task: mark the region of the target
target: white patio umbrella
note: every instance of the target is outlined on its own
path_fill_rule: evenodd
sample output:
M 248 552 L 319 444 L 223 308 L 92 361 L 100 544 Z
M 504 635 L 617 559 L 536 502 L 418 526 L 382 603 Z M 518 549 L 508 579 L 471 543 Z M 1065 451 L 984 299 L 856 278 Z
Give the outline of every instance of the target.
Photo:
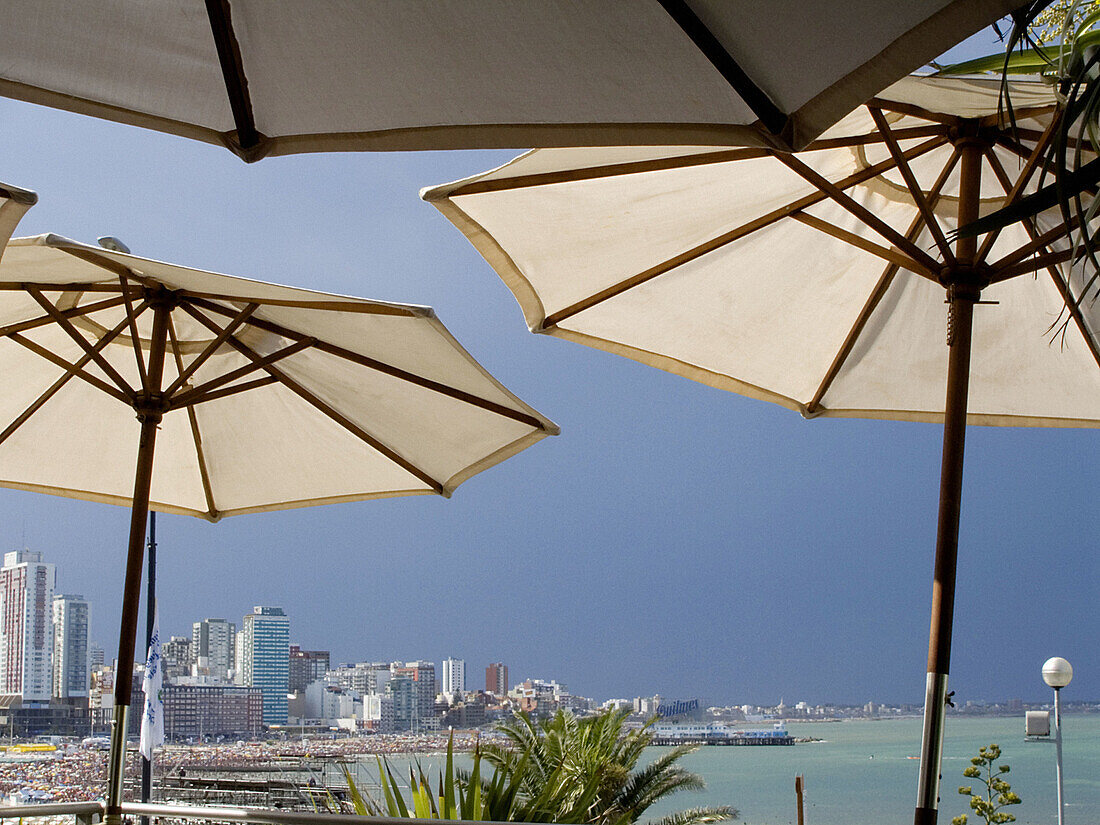
M 36 193 L 6 184 L 0 182 L 0 257 L 2 257 L 4 248 L 14 232 L 18 223 L 27 210 L 36 203 L 37 199 Z
M 0 95 L 114 120 L 226 146 L 250 162 L 268 154 L 327 151 L 642 144 L 768 144 L 799 148 L 868 97 L 1022 4 L 1022 0 L 736 0 L 620 0 L 586 3 L 573 0 L 285 0 L 277 3 L 255 0 L 8 0 L 0 6 Z
M 431 494 L 448 495 L 465 480 L 559 430 L 555 425 L 507 391 L 460 346 L 429 308 L 333 295 L 224 276 L 88 246 L 53 235 L 11 240 L 0 266 L 0 486 L 126 505 L 132 510 L 115 691 L 116 707 L 108 785 L 108 814 L 118 816 L 146 519 L 149 508 L 215 520 L 229 515 L 391 496 Z
M 722 388 L 781 404 L 810 417 L 836 416 L 944 422 L 944 456 L 917 822 L 934 822 L 949 661 L 965 425 L 1100 427 L 1100 305 L 1082 295 L 1081 266 L 1071 272 L 1071 247 L 1061 214 L 1054 211 L 991 236 L 948 243 L 950 230 L 1035 188 L 1041 151 L 1057 127 L 1060 115 L 1050 88 L 1040 83 L 1018 82 L 1011 91 L 1019 128 L 1005 127 L 998 114 L 999 86 L 996 80 L 907 78 L 858 109 L 797 155 L 768 150 L 689 147 L 538 150 L 496 170 L 421 193 L 468 236 L 516 295 L 531 329 L 620 354 Z

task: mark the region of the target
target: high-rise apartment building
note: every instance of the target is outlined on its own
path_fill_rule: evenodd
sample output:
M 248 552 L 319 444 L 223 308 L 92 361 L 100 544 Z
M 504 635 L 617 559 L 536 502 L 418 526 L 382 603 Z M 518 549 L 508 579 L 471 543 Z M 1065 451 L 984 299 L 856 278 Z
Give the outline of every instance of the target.
M 243 682 L 246 686 L 260 688 L 263 698 L 263 721 L 265 725 L 286 724 L 288 716 L 289 664 L 289 619 L 281 607 L 255 606 L 252 613 L 244 616 L 243 623 L 244 642 L 241 647 L 244 659 L 241 668 Z
M 40 553 L 24 550 L 6 553 L 0 573 L 0 693 L 21 696 L 24 706 L 48 705 L 52 688 L 52 643 L 51 622 L 56 573 L 55 565 L 42 562 Z
M 450 700 L 461 699 L 466 690 L 465 675 L 465 663 L 463 659 L 447 658 L 442 662 L 442 692 Z
M 86 699 L 89 695 L 90 679 L 89 634 L 89 603 L 82 596 L 61 594 L 54 597 L 52 603 L 53 647 L 52 696 L 59 699 L 82 698 Z
M 191 651 L 192 662 L 205 670 L 204 674 L 219 680 L 227 680 L 229 674 L 235 667 L 235 644 L 237 632 L 236 625 L 223 618 L 207 618 L 193 624 Z
M 503 663 L 497 662 L 489 665 L 486 669 L 486 691 L 497 696 L 505 696 L 509 691 L 508 668 Z
M 439 720 L 435 713 L 435 663 L 420 661 L 414 661 L 403 664 L 395 663 L 391 666 L 392 677 L 385 690 L 394 700 L 394 723 L 396 731 L 409 731 L 418 732 L 439 729 Z
M 320 679 L 329 671 L 330 659 L 330 651 L 315 651 L 301 650 L 300 645 L 290 645 L 289 664 L 289 691 L 293 693 L 304 691 L 308 685 Z
M 162 645 L 163 668 L 164 678 L 174 680 L 190 675 L 193 662 L 192 651 L 193 641 L 191 637 L 183 636 L 173 636 Z

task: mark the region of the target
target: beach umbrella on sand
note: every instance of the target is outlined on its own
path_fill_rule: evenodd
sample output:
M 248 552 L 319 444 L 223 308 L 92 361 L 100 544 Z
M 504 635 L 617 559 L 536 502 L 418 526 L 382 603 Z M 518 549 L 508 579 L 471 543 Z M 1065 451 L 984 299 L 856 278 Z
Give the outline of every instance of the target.
M 806 415 L 944 422 L 944 447 L 917 822 L 935 822 L 949 659 L 966 424 L 1100 427 L 1100 308 L 1085 291 L 1081 265 L 1074 268 L 1068 227 L 1057 210 L 986 236 L 949 241 L 951 230 L 1036 188 L 1040 158 L 1060 119 L 1052 91 L 1043 83 L 1015 82 L 1011 91 L 1018 128 L 1006 127 L 998 113 L 998 80 L 906 78 L 856 110 L 800 153 L 699 147 L 539 150 L 493 171 L 421 193 L 468 236 L 513 291 L 532 330 L 604 349 L 725 389 L 781 404 Z
M 118 817 L 146 520 L 149 508 L 215 520 L 228 515 L 401 495 L 449 494 L 465 480 L 558 430 L 555 425 L 507 391 L 458 344 L 429 308 L 324 294 L 195 270 L 45 235 L 11 240 L 0 265 L 0 485 L 130 506 L 132 511 L 115 690 L 115 713 L 108 781 L 108 815 Z
M 1024 3 L 1020 0 L 767 0 L 716 3 L 699 0 L 621 0 L 599 3 L 552 0 L 400 0 L 349 3 L 342 0 L 109 0 L 8 0 L 0 6 L 0 95 L 224 145 L 246 160 L 298 152 L 639 144 L 763 144 L 798 148 L 873 94 Z

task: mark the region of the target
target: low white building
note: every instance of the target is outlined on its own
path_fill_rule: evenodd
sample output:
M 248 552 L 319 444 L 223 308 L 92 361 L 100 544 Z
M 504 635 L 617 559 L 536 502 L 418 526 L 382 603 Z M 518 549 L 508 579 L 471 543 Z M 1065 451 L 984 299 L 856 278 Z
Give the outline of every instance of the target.
M 336 684 L 328 683 L 323 680 L 317 680 L 306 686 L 303 718 L 316 719 L 327 724 L 336 724 L 336 720 L 351 718 L 363 718 L 363 699 L 358 691 Z

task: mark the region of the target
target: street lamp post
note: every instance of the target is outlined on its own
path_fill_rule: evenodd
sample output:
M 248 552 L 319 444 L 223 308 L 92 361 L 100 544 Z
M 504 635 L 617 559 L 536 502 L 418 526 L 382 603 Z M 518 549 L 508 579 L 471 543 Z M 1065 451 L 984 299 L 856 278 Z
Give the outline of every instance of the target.
M 1054 689 L 1055 693 L 1054 711 L 1055 723 L 1056 763 L 1058 814 L 1058 825 L 1064 825 L 1063 773 L 1062 768 L 1062 742 L 1060 696 L 1060 690 L 1071 682 L 1073 674 L 1073 668 L 1066 659 L 1059 657 L 1052 657 L 1045 662 L 1042 669 L 1042 676 L 1046 684 Z

